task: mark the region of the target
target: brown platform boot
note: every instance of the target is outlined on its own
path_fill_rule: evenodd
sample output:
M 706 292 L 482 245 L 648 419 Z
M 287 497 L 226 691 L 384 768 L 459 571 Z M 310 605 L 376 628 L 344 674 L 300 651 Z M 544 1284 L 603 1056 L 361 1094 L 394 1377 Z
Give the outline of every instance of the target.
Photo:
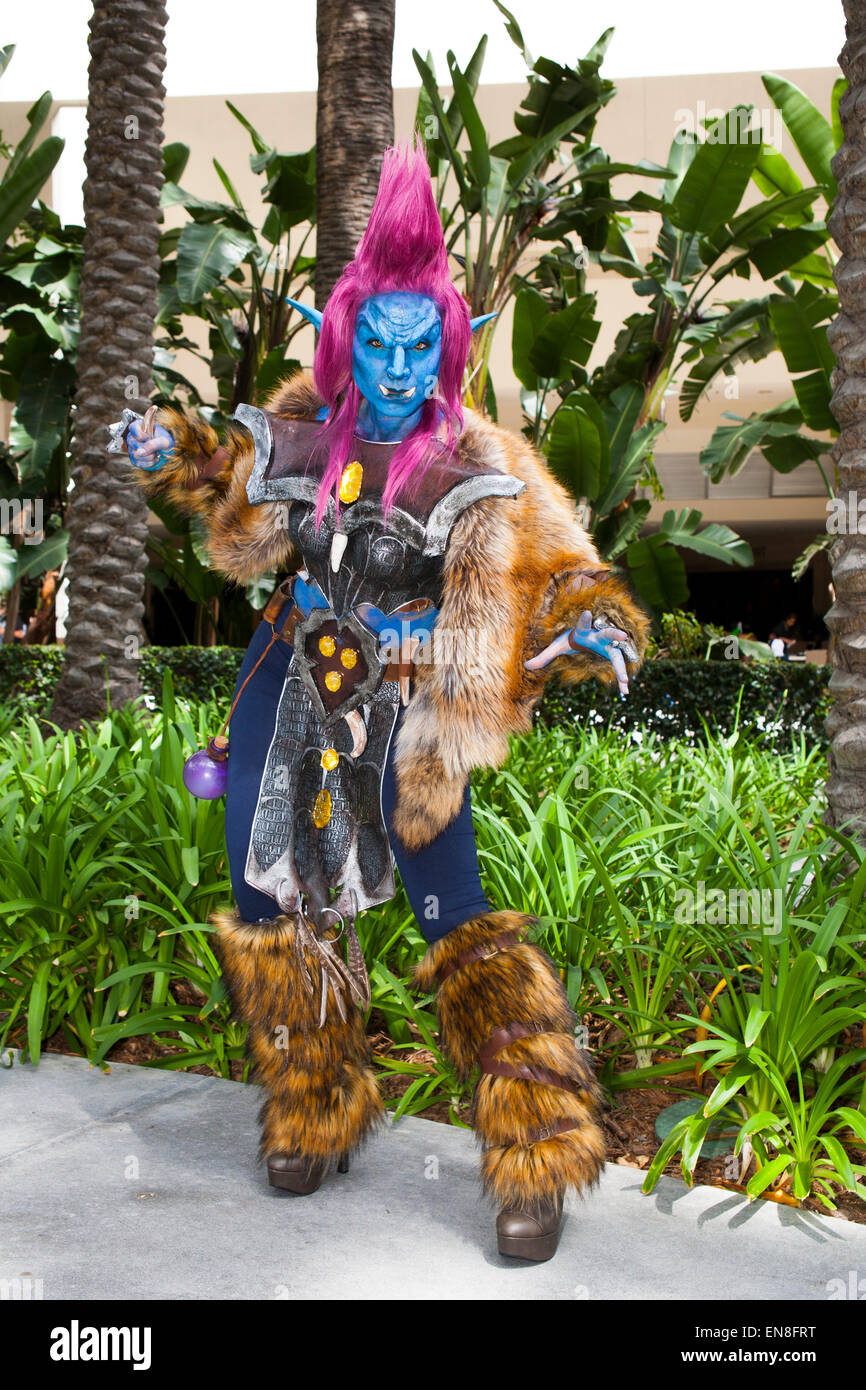
M 340 1172 L 348 1171 L 350 1155 L 383 1117 L 383 1107 L 369 1059 L 363 1016 L 352 1000 L 346 1000 L 346 1019 L 342 1020 L 331 996 L 324 1021 L 319 1027 L 321 995 L 319 964 L 297 938 L 295 918 L 290 914 L 262 924 L 246 924 L 233 912 L 213 916 L 218 929 L 217 950 L 237 1018 L 249 1024 L 248 1047 L 256 1078 L 267 1094 L 259 1115 L 262 1126 L 260 1158 L 266 1161 L 270 1185 L 300 1194 L 315 1192 L 336 1156 Z
M 596 1120 L 600 1095 L 588 1054 L 577 1046 L 574 1035 L 576 1020 L 551 961 L 540 949 L 522 939 L 534 919 L 514 912 L 500 911 L 473 918 L 430 947 L 416 969 L 416 984 L 425 991 L 438 988 L 437 1003 L 443 1048 L 460 1076 L 466 1079 L 477 1065 L 482 1071 L 473 1099 L 472 1122 L 482 1146 L 481 1173 L 484 1189 L 498 1204 L 497 1234 L 500 1253 L 537 1261 L 550 1259 L 558 1247 L 563 1197 L 568 1187 L 584 1192 L 597 1182 L 604 1160 L 604 1139 Z

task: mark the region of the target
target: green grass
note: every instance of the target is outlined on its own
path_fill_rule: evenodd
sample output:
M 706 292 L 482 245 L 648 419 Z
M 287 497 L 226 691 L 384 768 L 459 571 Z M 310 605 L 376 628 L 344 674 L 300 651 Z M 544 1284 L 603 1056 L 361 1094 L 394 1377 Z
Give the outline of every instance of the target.
M 721 1114 L 738 1122 L 738 1148 L 754 1167 L 750 1190 L 781 1180 L 832 1202 L 833 1183 L 858 1190 L 861 1170 L 846 1148 L 866 1140 L 860 1048 L 866 1016 L 865 851 L 821 824 L 824 754 L 796 739 L 787 751 L 766 751 L 742 729 L 692 745 L 642 733 L 559 727 L 515 740 L 507 767 L 475 778 L 473 799 L 482 873 L 491 904 L 536 915 L 536 938 L 558 964 L 577 1014 L 615 1022 L 618 1041 L 599 1058 L 603 1082 L 612 1089 L 649 1084 L 701 1062 L 710 1092 L 703 1110 L 675 1130 L 646 1176 L 649 1185 L 680 1148 L 684 1173 L 691 1178 L 708 1125 Z M 211 912 L 230 901 L 223 833 L 223 803 L 196 802 L 182 787 L 182 765 L 218 725 L 218 709 L 174 700 L 168 678 L 159 712 L 125 708 L 78 735 L 43 735 L 35 722 L 0 716 L 0 1044 L 16 1043 L 35 1062 L 49 1037 L 100 1065 L 124 1038 L 157 1046 L 148 1065 L 179 1068 L 205 1065 L 224 1077 L 243 1055 L 243 1030 L 232 1023 L 212 946 Z M 439 1050 L 432 998 L 413 999 L 409 979 L 425 944 L 402 890 L 390 903 L 360 916 L 358 928 L 370 969 L 376 1023 L 391 1041 L 376 1052 L 381 1071 L 400 1078 L 397 1113 L 418 1113 L 445 1100 L 455 1123 L 468 1096 Z M 773 909 L 753 921 L 755 902 Z

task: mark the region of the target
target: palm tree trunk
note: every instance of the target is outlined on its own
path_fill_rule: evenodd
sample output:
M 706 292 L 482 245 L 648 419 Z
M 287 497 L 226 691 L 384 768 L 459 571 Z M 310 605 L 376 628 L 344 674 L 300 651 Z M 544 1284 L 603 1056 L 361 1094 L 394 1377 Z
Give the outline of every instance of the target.
M 70 606 L 64 670 L 56 691 L 50 717 L 67 728 L 106 709 L 106 687 L 113 707 L 139 693 L 147 508 L 144 496 L 130 480 L 126 460 L 106 453 L 107 423 L 118 419 L 124 406 L 144 411 L 152 391 L 153 335 L 159 268 L 161 157 L 166 10 L 159 0 L 94 0 L 89 42 L 90 56 L 86 161 L 84 254 L 81 285 L 82 313 L 72 463 L 73 490 L 68 514 Z
M 846 22 L 846 42 L 838 61 L 850 84 L 839 109 L 845 139 L 832 164 L 839 191 L 828 225 L 842 253 L 835 272 L 840 312 L 827 334 L 837 360 L 832 407 L 841 430 L 832 450 L 838 473 L 838 489 L 849 516 L 866 516 L 866 171 L 866 133 L 862 114 L 866 100 L 866 13 L 861 0 L 843 0 Z M 835 600 L 825 620 L 834 637 L 831 647 L 833 708 L 825 725 L 831 740 L 827 789 L 830 825 L 848 828 L 866 844 L 866 537 L 856 524 L 849 533 L 839 537 L 830 551 Z
M 393 99 L 391 80 L 395 0 L 317 0 L 318 77 L 316 150 L 317 172 L 317 216 L 315 290 L 317 307 L 322 308 L 365 228 L 375 198 L 383 152 L 394 140 Z

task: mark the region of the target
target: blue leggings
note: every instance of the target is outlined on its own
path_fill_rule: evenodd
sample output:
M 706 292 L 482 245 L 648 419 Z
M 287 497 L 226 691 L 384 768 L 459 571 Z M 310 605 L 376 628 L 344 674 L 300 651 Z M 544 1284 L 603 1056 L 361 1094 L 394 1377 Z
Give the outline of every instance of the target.
M 244 874 L 253 820 L 263 769 L 273 734 L 276 715 L 292 650 L 288 643 L 275 642 L 241 697 L 231 726 L 225 825 L 232 886 L 239 912 L 246 922 L 269 920 L 281 914 L 275 899 L 245 883 Z M 463 922 L 490 909 L 480 881 L 468 783 L 459 815 L 430 845 L 413 854 L 407 852 L 391 826 L 397 791 L 392 756 L 396 738 L 396 730 L 383 778 L 382 805 L 395 862 L 420 929 L 428 943 L 439 939 Z M 235 690 L 239 689 L 270 640 L 270 625 L 261 622 L 246 653 Z M 278 629 L 287 618 L 289 610 L 288 604 L 277 620 Z

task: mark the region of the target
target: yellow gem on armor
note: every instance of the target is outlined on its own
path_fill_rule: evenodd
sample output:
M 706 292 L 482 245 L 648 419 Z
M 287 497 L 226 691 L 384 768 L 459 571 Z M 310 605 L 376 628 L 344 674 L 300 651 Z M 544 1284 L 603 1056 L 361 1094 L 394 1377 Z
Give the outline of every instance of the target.
M 359 496 L 361 489 L 363 477 L 363 469 L 360 461 L 353 461 L 347 465 L 342 474 L 339 489 L 339 498 L 341 502 L 348 504 L 353 503 Z
M 340 653 L 340 658 L 342 665 L 348 669 L 352 668 L 356 665 L 358 657 L 358 653 L 355 649 L 347 648 Z
M 318 793 L 313 811 L 313 822 L 317 828 L 322 828 L 327 825 L 331 817 L 332 806 L 330 793 L 326 790 L 323 790 Z
M 336 645 L 334 638 L 330 636 L 323 636 L 319 641 L 319 649 L 320 653 L 326 656 L 331 656 L 335 653 Z
M 325 683 L 328 690 L 335 692 L 340 689 L 342 682 L 342 675 L 338 672 L 328 672 L 325 677 Z
M 339 755 L 335 749 L 330 748 L 323 751 L 321 758 L 321 767 L 326 770 L 332 770 L 339 764 Z

